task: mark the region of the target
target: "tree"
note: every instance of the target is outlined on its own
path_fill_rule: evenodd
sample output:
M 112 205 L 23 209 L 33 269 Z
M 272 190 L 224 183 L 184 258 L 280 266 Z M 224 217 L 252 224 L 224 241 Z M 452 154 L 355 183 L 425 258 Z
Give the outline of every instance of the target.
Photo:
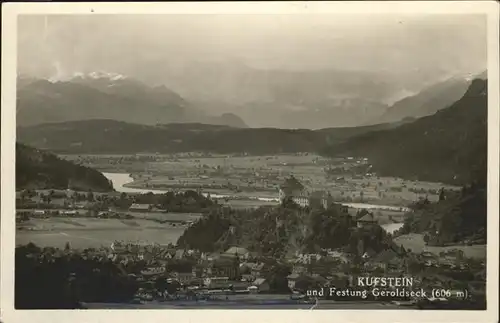
M 87 194 L 87 201 L 92 202 L 94 201 L 94 195 L 92 191 L 90 189 L 89 192 Z
M 68 242 L 66 242 L 64 249 L 66 251 L 70 251 L 71 250 L 70 243 Z
M 439 195 L 439 201 L 442 201 L 446 199 L 444 188 L 441 188 Z
M 426 245 L 427 245 L 430 239 L 429 235 L 427 234 L 425 234 L 423 238 L 424 241 Z

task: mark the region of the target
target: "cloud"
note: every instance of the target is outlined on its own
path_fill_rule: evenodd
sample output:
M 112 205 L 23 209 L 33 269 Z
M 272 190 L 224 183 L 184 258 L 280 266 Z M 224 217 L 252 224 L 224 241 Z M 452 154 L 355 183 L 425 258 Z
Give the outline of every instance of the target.
M 433 15 L 391 16 L 326 15 L 137 15 L 127 16 L 115 15 L 93 16 L 24 16 L 19 19 L 18 69 L 24 73 L 53 76 L 84 71 L 105 70 L 131 74 L 139 78 L 144 71 L 173 68 L 196 61 L 224 60 L 238 60 L 247 65 L 260 68 L 313 69 L 349 69 L 396 73 L 403 75 L 431 75 L 435 78 L 446 74 L 476 72 L 486 67 L 486 21 L 484 16 L 464 15 Z

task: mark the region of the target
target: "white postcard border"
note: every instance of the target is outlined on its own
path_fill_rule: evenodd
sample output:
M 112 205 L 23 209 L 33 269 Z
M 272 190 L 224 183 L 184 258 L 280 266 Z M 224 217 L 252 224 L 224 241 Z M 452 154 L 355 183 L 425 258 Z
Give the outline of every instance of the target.
M 499 162 L 499 60 L 499 4 L 493 1 L 449 1 L 423 2 L 415 1 L 379 2 L 361 1 L 357 2 L 269 2 L 141 3 L 9 3 L 2 5 L 2 39 L 1 150 L 1 226 L 0 319 L 5 323 L 18 322 L 109 322 L 117 320 L 121 322 L 163 322 L 167 321 L 176 322 L 274 322 L 278 321 L 293 322 L 329 322 L 338 320 L 349 322 L 385 322 L 389 321 L 410 322 L 498 322 L 498 292 Z M 489 98 L 488 123 L 488 184 L 487 269 L 487 311 L 375 310 L 189 310 L 45 310 L 14 310 L 14 303 L 15 191 L 15 137 L 16 49 L 17 14 L 149 14 L 163 14 L 344 14 L 348 13 L 381 14 L 484 14 L 488 16 L 488 94 Z

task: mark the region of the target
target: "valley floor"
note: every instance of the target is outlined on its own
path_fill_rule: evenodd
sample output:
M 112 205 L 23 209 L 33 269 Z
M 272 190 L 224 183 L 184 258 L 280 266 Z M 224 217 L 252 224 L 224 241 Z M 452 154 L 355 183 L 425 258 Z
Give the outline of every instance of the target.
M 362 159 L 331 159 L 311 154 L 275 155 L 269 156 L 213 155 L 190 153 L 192 154 L 158 155 L 70 155 L 66 158 L 107 173 L 132 174 L 133 181 L 127 177 L 120 179 L 121 183 L 115 183 L 118 177 L 114 176 L 114 184 L 121 186 L 123 191 L 135 191 L 200 190 L 212 194 L 232 197 L 229 205 L 240 206 L 254 205 L 249 201 L 256 198 L 267 199 L 268 204 L 278 199 L 278 188 L 288 176 L 293 175 L 312 191 L 329 191 L 337 201 L 356 202 L 401 206 L 405 206 L 421 197 L 427 196 L 431 201 L 438 199 L 437 191 L 442 187 L 453 190 L 458 188 L 437 183 L 409 181 L 390 177 L 377 177 L 364 169 L 369 169 L 369 161 Z M 261 205 L 262 201 L 253 203 Z

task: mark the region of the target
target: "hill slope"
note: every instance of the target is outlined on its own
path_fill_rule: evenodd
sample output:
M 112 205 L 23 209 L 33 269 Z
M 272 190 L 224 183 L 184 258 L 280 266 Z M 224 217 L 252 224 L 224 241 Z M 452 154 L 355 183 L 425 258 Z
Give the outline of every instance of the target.
M 80 190 L 109 191 L 113 190 L 112 184 L 102 173 L 90 168 L 74 164 L 68 161 L 60 159 L 56 156 L 50 153 L 41 151 L 16 142 L 16 189 L 62 189 L 71 188 Z
M 217 153 L 236 153 L 265 154 L 307 152 L 314 152 L 330 144 L 340 143 L 353 136 L 376 130 L 391 128 L 396 124 L 385 124 L 352 128 L 333 128 L 314 131 L 303 129 L 290 130 L 286 129 L 263 128 L 259 129 L 253 128 L 243 129 L 217 125 L 197 124 L 170 124 L 153 126 L 133 124 L 111 120 L 86 120 L 60 123 L 46 124 L 27 127 L 18 127 L 17 131 L 18 139 L 22 142 L 36 147 L 59 152 L 72 153 L 157 153 L 193 152 L 198 151 Z
M 370 248 L 379 252 L 392 245 L 382 228 L 378 226 L 368 229 L 355 229 L 356 223 L 351 217 L 343 217 L 335 207 L 327 210 L 308 210 L 302 209 L 293 204 L 274 207 L 263 207 L 253 210 L 224 210 L 218 213 L 210 214 L 187 229 L 178 240 L 177 244 L 181 247 L 192 248 L 210 252 L 227 250 L 230 246 L 240 246 L 263 255 L 271 256 L 276 259 L 299 250 L 310 252 L 316 252 L 322 248 L 344 248 L 354 253 L 358 251 L 359 242 L 363 240 L 363 248 Z
M 391 122 L 400 120 L 407 117 L 419 118 L 424 116 L 431 115 L 444 108 L 448 107 L 463 96 L 470 84 L 470 82 L 464 78 L 453 78 L 442 82 L 435 84 L 424 89 L 416 95 L 405 98 L 393 104 L 384 114 L 379 120 L 379 122 Z
M 377 172 L 387 175 L 424 180 L 441 181 L 450 183 L 461 184 L 476 180 L 484 181 L 486 177 L 487 143 L 487 81 L 477 79 L 472 82 L 464 96 L 448 108 L 439 111 L 434 115 L 425 117 L 393 129 L 368 133 L 352 138 L 345 143 L 331 146 L 325 154 L 332 155 L 347 155 L 368 157 Z
M 487 191 L 485 185 L 480 185 L 475 184 L 464 186 L 461 193 L 448 193 L 446 199 L 435 203 L 425 203 L 421 202 L 416 204 L 414 212 L 405 219 L 405 223 L 400 233 L 426 233 L 428 237 L 428 241 L 429 245 L 440 245 L 461 242 L 468 240 L 473 243 L 484 244 L 486 240 L 487 210 Z

